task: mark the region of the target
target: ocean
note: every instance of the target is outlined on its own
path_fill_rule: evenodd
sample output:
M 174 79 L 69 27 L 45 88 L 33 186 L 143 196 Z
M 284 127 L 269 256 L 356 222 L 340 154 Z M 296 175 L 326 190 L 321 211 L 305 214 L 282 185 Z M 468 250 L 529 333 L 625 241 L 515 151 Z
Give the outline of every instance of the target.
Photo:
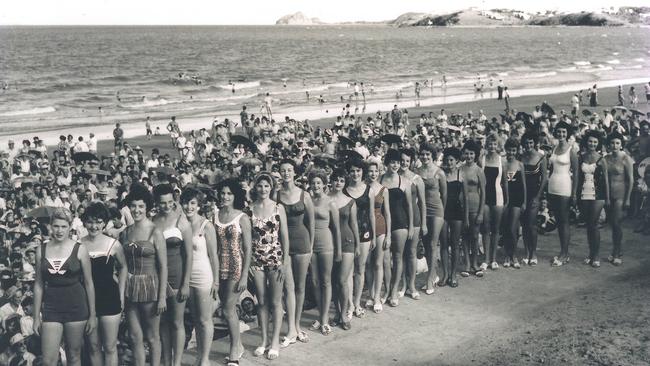
M 392 103 L 401 91 L 403 99 L 413 98 L 415 82 L 429 80 L 434 87 L 422 88 L 422 97 L 458 100 L 474 94 L 474 84 L 479 83 L 492 90 L 500 78 L 512 89 L 573 87 L 598 82 L 650 77 L 650 28 L 528 27 L 494 28 L 398 28 L 368 26 L 230 26 L 104 27 L 0 27 L 0 136 L 20 133 L 143 121 L 146 116 L 165 121 L 172 115 L 191 118 L 236 116 L 243 105 L 247 105 L 250 113 L 258 113 L 265 93 L 272 94 L 275 109 L 294 111 L 316 111 L 321 113 L 340 106 L 341 97 L 347 100 L 353 92 L 350 82 L 363 82 L 368 103 Z M 443 74 L 447 80 L 447 88 L 440 87 Z M 321 95 L 326 102 L 322 105 L 315 99 Z

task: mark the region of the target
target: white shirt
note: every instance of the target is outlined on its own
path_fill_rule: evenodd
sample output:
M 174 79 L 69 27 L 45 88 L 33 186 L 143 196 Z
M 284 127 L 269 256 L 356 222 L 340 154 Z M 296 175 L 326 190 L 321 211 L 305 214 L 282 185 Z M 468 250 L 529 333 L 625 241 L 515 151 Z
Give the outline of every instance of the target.
M 92 137 L 87 141 L 87 145 L 90 152 L 96 153 L 97 151 L 97 139 L 96 137 Z

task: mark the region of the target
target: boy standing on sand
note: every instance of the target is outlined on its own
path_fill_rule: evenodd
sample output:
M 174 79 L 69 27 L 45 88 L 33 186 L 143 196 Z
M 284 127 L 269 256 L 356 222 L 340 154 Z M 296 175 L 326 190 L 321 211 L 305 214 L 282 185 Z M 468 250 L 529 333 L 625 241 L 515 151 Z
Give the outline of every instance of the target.
M 498 96 L 497 100 L 501 100 L 503 99 L 504 85 L 503 81 L 504 80 L 500 79 L 497 86 Z
M 271 98 L 269 93 L 267 92 L 265 97 L 264 99 L 264 103 L 263 108 L 264 106 L 265 110 L 269 117 L 269 119 L 272 119 L 272 98 Z
M 124 133 L 121 127 L 120 123 L 116 123 L 115 128 L 113 131 L 114 141 L 114 150 L 116 154 L 123 141 L 123 137 Z
M 146 136 L 147 140 L 151 140 L 152 135 L 153 133 L 151 127 L 150 121 L 150 117 L 148 116 L 147 115 L 145 124 L 146 132 Z

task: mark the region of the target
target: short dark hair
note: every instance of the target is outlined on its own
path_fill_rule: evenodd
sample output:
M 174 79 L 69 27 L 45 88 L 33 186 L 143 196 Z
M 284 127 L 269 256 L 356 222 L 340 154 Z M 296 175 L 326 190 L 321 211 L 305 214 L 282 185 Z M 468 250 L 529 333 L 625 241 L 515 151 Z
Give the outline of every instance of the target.
M 158 202 L 162 196 L 169 194 L 173 195 L 174 191 L 170 184 L 159 184 L 153 188 L 153 196 L 156 202 Z
M 388 164 L 393 161 L 396 161 L 401 162 L 401 155 L 399 151 L 394 149 L 389 149 L 384 157 L 384 164 Z
M 98 220 L 104 223 L 108 222 L 110 215 L 108 210 L 105 205 L 101 202 L 93 202 L 88 206 L 84 212 L 81 217 L 82 222 L 86 223 L 94 220 Z
M 149 190 L 141 184 L 136 182 L 131 185 L 129 192 L 124 201 L 128 205 L 132 203 L 133 201 L 137 201 L 141 200 L 145 203 L 147 211 L 151 210 L 153 206 L 153 197 Z

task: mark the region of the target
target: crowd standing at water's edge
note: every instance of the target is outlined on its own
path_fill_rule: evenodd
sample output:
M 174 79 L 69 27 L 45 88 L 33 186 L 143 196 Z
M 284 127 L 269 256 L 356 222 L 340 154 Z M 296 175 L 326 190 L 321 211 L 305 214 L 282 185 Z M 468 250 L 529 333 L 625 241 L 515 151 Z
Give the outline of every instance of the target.
M 196 347 L 196 365 L 208 365 L 216 321 L 228 330 L 230 345 L 225 362 L 236 366 L 247 350 L 240 338 L 241 322 L 255 312 L 259 325 L 259 342 L 250 350 L 253 356 L 277 359 L 284 349 L 352 328 L 372 317 L 390 316 L 383 306 L 400 307 L 403 296 L 422 301 L 439 291 L 454 291 L 466 277 L 489 277 L 490 271 L 533 267 L 545 262 L 557 268 L 574 262 L 570 257 L 584 255 L 584 264 L 602 268 L 600 248 L 608 248 L 607 265 L 623 265 L 623 218 L 630 216 L 639 222 L 635 229 L 649 234 L 650 214 L 650 123 L 640 111 L 617 105 L 601 114 L 581 107 L 578 94 L 571 99 L 571 112 L 556 111 L 544 101 L 530 113 L 514 110 L 515 104 L 499 79 L 499 99 L 505 99 L 505 113 L 490 119 L 484 114 L 425 114 L 409 120 L 408 111 L 398 108 L 363 119 L 345 108 L 331 128 L 314 127 L 309 121 L 273 120 L 269 94 L 259 117 L 242 108 L 239 125 L 227 119 L 197 131 L 184 132 L 174 116 L 167 125 L 170 141 L 152 135 L 151 121 L 146 122 L 147 136 L 161 143 L 148 153 L 125 138 L 119 122 L 113 132 L 114 150 L 98 156 L 97 141 L 64 136 L 50 152 L 39 138 L 24 141 L 19 149 L 11 139 L 0 155 L 0 296 L 0 364 L 88 365 L 146 364 L 180 365 L 186 349 Z M 555 258 L 538 258 L 536 236 L 558 230 L 560 250 Z M 576 253 L 570 234 L 572 226 L 585 224 L 589 253 Z M 303 324 L 303 311 L 313 305 L 319 314 L 311 324 Z M 612 238 L 602 240 L 598 229 L 604 219 L 612 228 Z M 590 91 L 590 104 L 598 105 L 596 84 Z M 256 312 L 246 310 L 250 296 L 256 297 Z M 364 96 L 363 84 L 358 84 L 354 93 Z M 417 276 L 419 266 L 426 267 L 423 277 Z

